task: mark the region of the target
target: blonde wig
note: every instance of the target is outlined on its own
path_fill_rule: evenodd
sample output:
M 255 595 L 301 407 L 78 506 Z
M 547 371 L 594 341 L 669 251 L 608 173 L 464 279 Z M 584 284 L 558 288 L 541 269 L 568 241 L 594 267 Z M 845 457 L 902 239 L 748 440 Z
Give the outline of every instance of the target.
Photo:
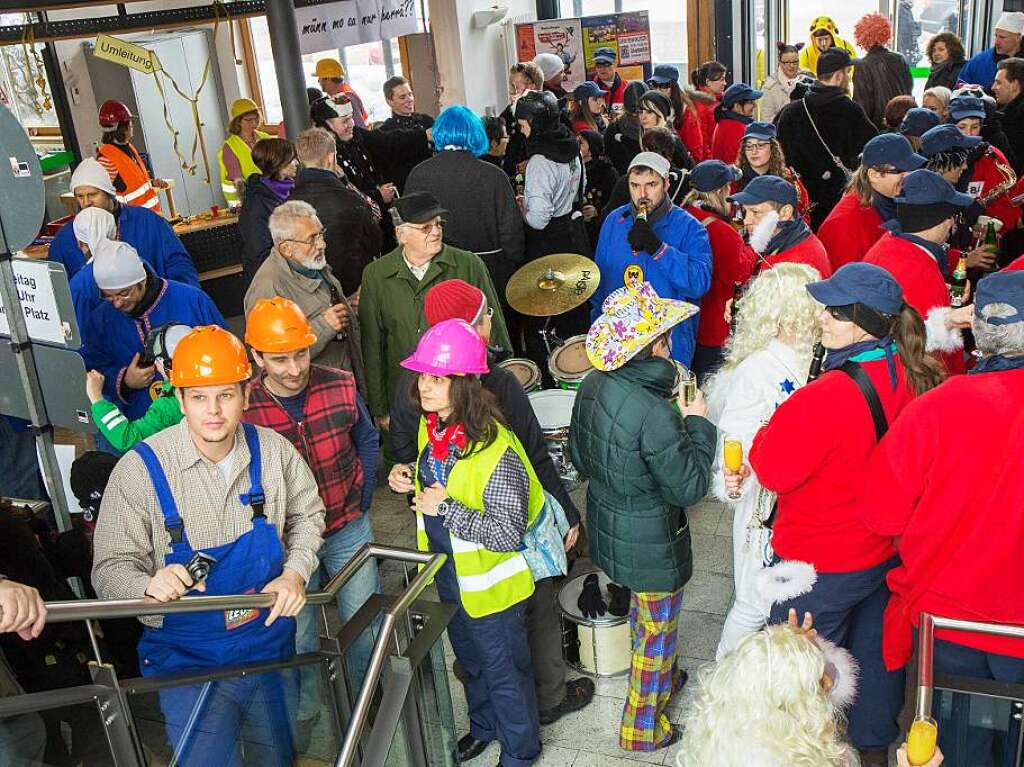
M 696 695 L 684 719 L 685 746 L 675 762 L 680 767 L 837 767 L 856 763 L 856 757 L 842 736 L 843 715 L 838 704 L 832 701 L 824 676 L 833 674 L 832 653 L 833 649 L 786 625 L 772 625 L 743 639 L 736 649 L 717 662 L 698 671 Z M 852 666 L 846 666 L 843 674 L 856 676 Z M 843 665 L 850 661 L 848 654 L 840 651 Z
M 821 280 L 819 273 L 812 267 L 803 264 L 781 263 L 760 273 L 751 283 L 739 301 L 736 329 L 726 343 L 723 371 L 733 369 L 751 354 L 764 348 L 774 339 L 784 335 L 797 341 L 796 349 L 809 364 L 812 347 L 819 337 L 818 315 L 822 307 L 810 295 L 804 287 L 809 283 Z

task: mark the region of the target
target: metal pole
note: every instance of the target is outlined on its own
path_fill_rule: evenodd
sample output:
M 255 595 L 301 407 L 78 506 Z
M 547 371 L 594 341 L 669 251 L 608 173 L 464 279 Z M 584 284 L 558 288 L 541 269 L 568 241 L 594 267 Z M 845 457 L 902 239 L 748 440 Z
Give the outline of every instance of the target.
M 298 135 L 309 126 L 309 107 L 305 92 L 306 86 L 294 7 L 291 0 L 266 0 L 267 21 L 283 116 L 286 126 L 287 137 L 294 141 Z
M 387 38 L 381 41 L 383 58 L 386 76 L 389 79 L 395 76 L 395 65 L 391 38 Z
M 917 675 L 916 717 L 921 718 L 931 715 L 933 692 L 933 657 L 935 621 L 932 615 L 922 612 L 918 630 Z

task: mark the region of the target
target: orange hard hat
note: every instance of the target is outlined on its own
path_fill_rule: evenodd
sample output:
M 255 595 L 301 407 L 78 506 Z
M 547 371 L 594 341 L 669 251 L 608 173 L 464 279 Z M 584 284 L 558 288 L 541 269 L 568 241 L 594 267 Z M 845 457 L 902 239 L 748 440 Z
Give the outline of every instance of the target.
M 234 335 L 218 326 L 197 326 L 178 343 L 172 359 L 171 384 L 177 388 L 224 385 L 248 380 L 252 374 L 251 365 L 243 345 Z
M 246 319 L 245 341 L 255 350 L 264 353 L 275 353 L 295 351 L 312 346 L 317 340 L 310 324 L 299 306 L 290 299 L 276 296 L 258 300 L 249 313 Z

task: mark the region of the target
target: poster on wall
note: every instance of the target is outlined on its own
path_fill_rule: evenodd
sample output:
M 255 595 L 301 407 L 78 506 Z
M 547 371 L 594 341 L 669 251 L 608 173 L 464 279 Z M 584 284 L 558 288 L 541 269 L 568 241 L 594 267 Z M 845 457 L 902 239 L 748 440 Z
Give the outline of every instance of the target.
M 569 62 L 569 80 L 565 86 L 568 91 L 584 79 L 592 79 L 596 73 L 593 56 L 597 49 L 607 47 L 616 51 L 619 58 L 619 73 L 623 80 L 648 80 L 652 69 L 651 41 L 648 11 L 638 11 L 579 18 L 549 20 L 516 25 L 517 60 L 522 61 L 532 60 L 538 53 L 547 52 L 556 53 Z
M 339 49 L 347 46 L 387 39 L 415 33 L 419 30 L 414 0 L 340 0 L 336 2 L 296 9 L 295 13 L 301 52 L 307 54 Z

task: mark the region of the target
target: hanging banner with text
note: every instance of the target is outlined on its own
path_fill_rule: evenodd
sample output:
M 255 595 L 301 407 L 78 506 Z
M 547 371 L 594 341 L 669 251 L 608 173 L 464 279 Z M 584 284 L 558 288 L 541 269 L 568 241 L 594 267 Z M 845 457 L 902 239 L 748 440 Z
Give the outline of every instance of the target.
M 96 39 L 93 53 L 95 57 L 111 61 L 147 74 L 151 74 L 162 69 L 155 53 L 143 47 L 106 34 L 99 34 Z
M 308 54 L 342 48 L 347 46 L 393 38 L 419 32 L 414 0 L 341 0 L 337 2 L 295 9 L 301 53 Z

